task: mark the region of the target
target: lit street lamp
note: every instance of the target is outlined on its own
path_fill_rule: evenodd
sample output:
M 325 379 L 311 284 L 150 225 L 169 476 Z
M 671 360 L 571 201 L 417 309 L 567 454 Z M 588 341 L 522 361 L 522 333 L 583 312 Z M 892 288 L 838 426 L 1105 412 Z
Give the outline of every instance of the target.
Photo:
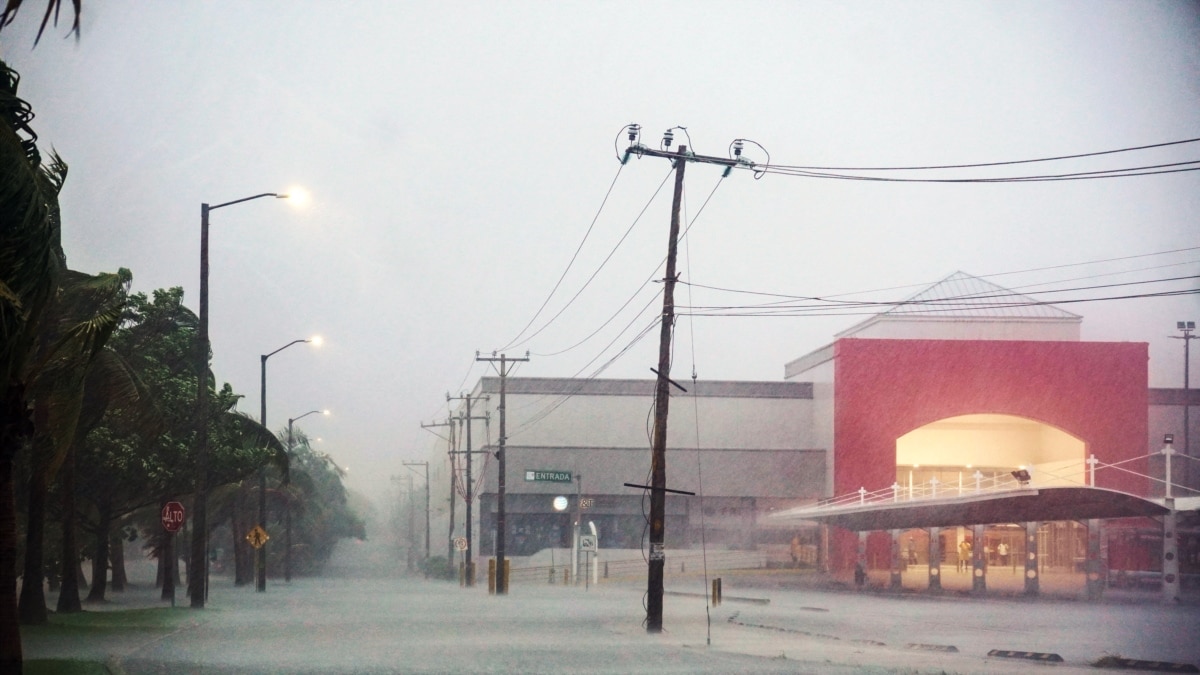
M 265 197 L 288 198 L 288 194 L 274 193 L 263 193 L 211 206 L 206 203 L 201 203 L 201 238 L 199 320 L 200 337 L 196 358 L 198 388 L 197 397 L 197 480 L 194 509 L 192 545 L 188 568 L 188 588 L 191 608 L 202 609 L 206 601 L 208 572 L 208 534 L 207 511 L 208 467 L 208 373 L 210 346 L 208 330 L 208 292 L 209 258 L 208 236 L 210 212 L 217 209 Z
M 307 339 L 297 339 L 267 354 L 261 355 L 260 423 L 265 428 L 267 427 L 266 384 L 266 365 L 269 357 L 291 346 L 301 343 L 310 343 L 318 347 L 322 341 L 320 335 Z M 256 592 L 266 592 L 266 551 L 265 543 L 256 550 Z M 259 468 L 259 487 L 258 526 L 265 529 L 266 523 L 266 472 L 264 466 Z
M 291 578 L 291 498 L 285 498 L 285 535 L 284 568 L 285 582 L 290 582 Z M 331 412 L 327 410 L 313 410 L 288 420 L 287 451 L 287 460 L 285 464 L 284 485 L 290 486 L 290 473 L 291 453 L 293 442 L 293 426 L 294 422 L 309 415 L 321 413 L 327 416 Z

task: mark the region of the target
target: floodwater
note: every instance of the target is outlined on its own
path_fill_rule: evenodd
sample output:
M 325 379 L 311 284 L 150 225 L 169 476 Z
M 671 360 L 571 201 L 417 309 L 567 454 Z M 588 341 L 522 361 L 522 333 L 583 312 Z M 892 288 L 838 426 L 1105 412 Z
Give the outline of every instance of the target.
M 496 673 L 963 672 L 1023 672 L 1038 665 L 1026 660 L 988 657 L 991 650 L 1057 653 L 1065 659 L 1056 671 L 1096 672 L 1088 664 L 1106 656 L 1200 664 L 1200 605 L 1163 606 L 1151 600 L 1092 603 L 1045 599 L 1033 601 L 818 590 L 794 586 L 783 576 L 725 574 L 723 603 L 706 609 L 703 576 L 669 577 L 662 634 L 648 635 L 642 627 L 644 582 L 627 580 L 584 587 L 532 582 L 513 583 L 508 596 L 489 596 L 486 585 L 466 589 L 454 583 L 403 576 L 403 556 L 388 557 L 385 543 L 341 542 L 329 577 L 270 582 L 264 594 L 215 576 L 206 610 L 176 609 L 184 619 L 171 629 L 52 638 L 33 630 L 25 638 L 26 658 L 91 658 L 127 673 L 199 672 L 242 673 Z M 130 570 L 134 587 L 93 611 L 162 605 L 151 585 L 153 566 L 134 564 Z M 396 560 L 395 575 L 380 574 L 380 562 Z

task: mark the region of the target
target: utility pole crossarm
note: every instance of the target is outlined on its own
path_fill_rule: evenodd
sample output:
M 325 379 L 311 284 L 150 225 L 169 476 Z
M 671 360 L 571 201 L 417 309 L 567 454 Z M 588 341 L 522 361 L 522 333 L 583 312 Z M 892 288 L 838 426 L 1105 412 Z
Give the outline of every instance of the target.
M 648 147 L 638 145 L 629 147 L 628 152 L 635 155 L 676 160 L 682 157 L 685 161 L 712 164 L 729 167 L 737 167 L 742 166 L 754 169 L 755 165 L 742 159 L 733 159 L 714 156 L 701 155 L 685 151 L 679 152 L 652 149 Z

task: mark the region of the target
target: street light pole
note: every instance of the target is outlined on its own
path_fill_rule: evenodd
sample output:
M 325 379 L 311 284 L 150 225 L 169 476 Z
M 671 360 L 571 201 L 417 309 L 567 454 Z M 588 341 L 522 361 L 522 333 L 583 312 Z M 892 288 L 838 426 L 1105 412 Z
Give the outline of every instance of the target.
M 1199 337 L 1192 334 L 1195 328 L 1195 321 L 1179 321 L 1176 328 L 1183 334 L 1179 336 L 1169 336 L 1175 339 L 1180 339 L 1184 341 L 1184 358 L 1183 443 L 1183 455 L 1191 458 L 1189 431 L 1190 388 L 1189 377 L 1190 341 Z M 1190 475 L 1193 470 L 1190 464 L 1185 462 L 1186 467 L 1184 471 L 1184 484 L 1191 488 L 1194 482 Z
M 273 355 L 296 344 L 307 343 L 320 344 L 320 337 L 314 337 L 307 339 L 297 339 L 267 354 L 260 355 L 261 377 L 260 400 L 260 423 L 265 429 L 267 425 L 267 414 L 266 393 L 267 389 L 266 368 L 268 358 Z M 266 592 L 266 564 L 267 552 L 265 543 L 255 550 L 256 564 L 256 592 Z M 266 470 L 263 466 L 259 468 L 258 526 L 265 530 L 266 524 Z
M 209 218 L 211 211 L 243 202 L 266 197 L 287 198 L 287 194 L 273 193 L 263 193 L 215 205 L 201 204 L 200 282 L 199 335 L 196 358 L 197 378 L 197 475 L 193 522 L 193 537 L 188 568 L 188 588 L 191 608 L 202 609 L 206 601 L 208 581 L 208 533 L 207 512 L 208 468 L 208 371 L 210 347 L 208 330 Z
M 429 462 L 402 462 L 405 467 L 424 466 L 425 490 L 425 575 L 427 578 L 429 571 L 430 547 L 430 495 L 429 472 Z
M 290 496 L 285 496 L 285 533 L 284 570 L 285 582 L 290 582 L 291 578 L 291 503 Z M 290 474 L 291 454 L 293 443 L 293 426 L 294 422 L 307 416 L 318 413 L 329 415 L 329 410 L 312 410 L 294 418 L 289 418 L 288 425 L 286 450 L 287 454 L 284 475 L 284 486 L 290 486 Z

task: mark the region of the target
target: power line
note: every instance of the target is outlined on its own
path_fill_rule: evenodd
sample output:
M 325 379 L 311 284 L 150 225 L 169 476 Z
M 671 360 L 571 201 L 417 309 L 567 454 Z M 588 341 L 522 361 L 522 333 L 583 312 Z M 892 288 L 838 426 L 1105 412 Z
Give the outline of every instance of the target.
M 1185 168 L 1166 168 L 1200 164 L 1200 160 L 1191 160 L 1183 162 L 1074 173 L 986 178 L 897 178 L 878 176 L 868 176 L 781 169 L 777 167 L 767 167 L 759 169 L 766 173 L 811 178 L 878 182 L 951 184 L 1042 182 L 1112 178 L 1153 175 L 1195 171 L 1200 170 L 1200 166 L 1189 166 Z
M 788 305 L 781 303 L 767 303 L 755 305 L 719 305 L 690 307 L 694 309 L 759 309 L 769 307 L 791 310 L 802 310 L 809 309 L 824 310 L 832 307 L 852 309 L 889 307 L 893 309 L 908 306 L 936 306 L 951 303 L 958 303 L 966 307 L 974 308 L 980 305 L 974 301 L 1013 298 L 1022 298 L 1031 295 L 1071 292 L 1176 281 L 1199 279 L 1200 275 L 1187 276 L 1137 281 L 1114 284 L 1104 284 L 1062 289 L 1054 289 L 1018 293 L 1009 288 L 999 292 L 977 293 L 921 300 L 883 301 L 831 301 L 818 297 L 799 297 L 794 299 L 813 301 L 826 304 L 800 305 Z M 1024 306 L 1029 303 L 1014 303 L 1010 305 L 992 302 L 988 307 L 1017 306 Z
M 576 260 L 600 216 L 609 198 L 625 165 L 621 163 L 603 199 L 583 237 L 563 272 L 541 305 L 528 322 L 514 338 L 505 346 L 498 351 L 508 350 L 529 328 L 546 307 L 560 286 Z
M 835 311 L 839 309 L 848 310 L 868 310 L 872 307 L 887 307 L 889 303 L 865 303 L 859 307 L 818 307 L 804 308 L 782 307 L 774 311 L 749 311 L 745 312 L 725 311 L 705 311 L 693 312 L 681 311 L 680 315 L 719 317 L 743 317 L 850 316 L 877 315 L 879 311 Z M 1122 300 L 1142 299 L 1160 297 L 1169 297 L 1200 294 L 1200 289 L 1193 288 L 1189 289 L 1151 293 L 1095 297 L 1070 298 L 1055 300 L 987 304 L 987 309 L 1001 309 Z M 961 312 L 968 308 L 979 308 L 972 305 L 949 307 L 935 305 L 930 308 L 922 310 L 922 313 Z M 754 309 L 733 307 L 730 310 L 747 309 Z
M 599 273 L 603 269 L 637 224 L 653 202 L 671 175 L 670 170 L 653 194 L 619 240 L 600 264 L 583 285 L 560 310 L 536 331 L 522 340 L 510 342 L 506 349 L 522 345 L 527 343 L 542 332 L 556 321 L 590 285 Z
M 980 163 L 916 166 L 893 166 L 859 167 L 776 165 L 772 168 L 814 171 L 905 171 L 976 168 L 1056 161 L 1123 153 L 1179 145 L 1200 142 L 1200 137 L 1182 140 L 1110 150 L 1032 159 L 1014 160 Z
M 544 353 L 534 353 L 539 356 L 547 357 L 560 355 L 570 351 L 586 343 L 614 320 L 637 296 L 656 277 L 666 260 L 665 255 L 652 272 L 623 304 L 606 320 L 600 326 L 587 336 L 569 347 L 552 352 Z M 724 180 L 723 175 L 715 184 L 700 208 L 689 222 L 687 227 L 679 237 L 686 242 L 686 237 Z
M 902 285 L 816 296 L 805 296 L 721 287 L 688 282 L 693 287 L 726 292 L 790 299 L 823 300 L 914 288 L 926 288 L 941 280 L 935 280 L 922 283 Z M 975 275 L 981 279 L 985 279 L 1037 272 L 1100 264 L 1200 250 L 1200 245 L 1156 252 L 1039 267 L 980 275 Z M 1077 277 L 1058 281 L 1069 281 L 1108 276 L 1175 266 L 1183 264 L 1190 264 L 1194 261 L 1141 268 L 1137 270 L 1126 270 L 1087 277 Z

